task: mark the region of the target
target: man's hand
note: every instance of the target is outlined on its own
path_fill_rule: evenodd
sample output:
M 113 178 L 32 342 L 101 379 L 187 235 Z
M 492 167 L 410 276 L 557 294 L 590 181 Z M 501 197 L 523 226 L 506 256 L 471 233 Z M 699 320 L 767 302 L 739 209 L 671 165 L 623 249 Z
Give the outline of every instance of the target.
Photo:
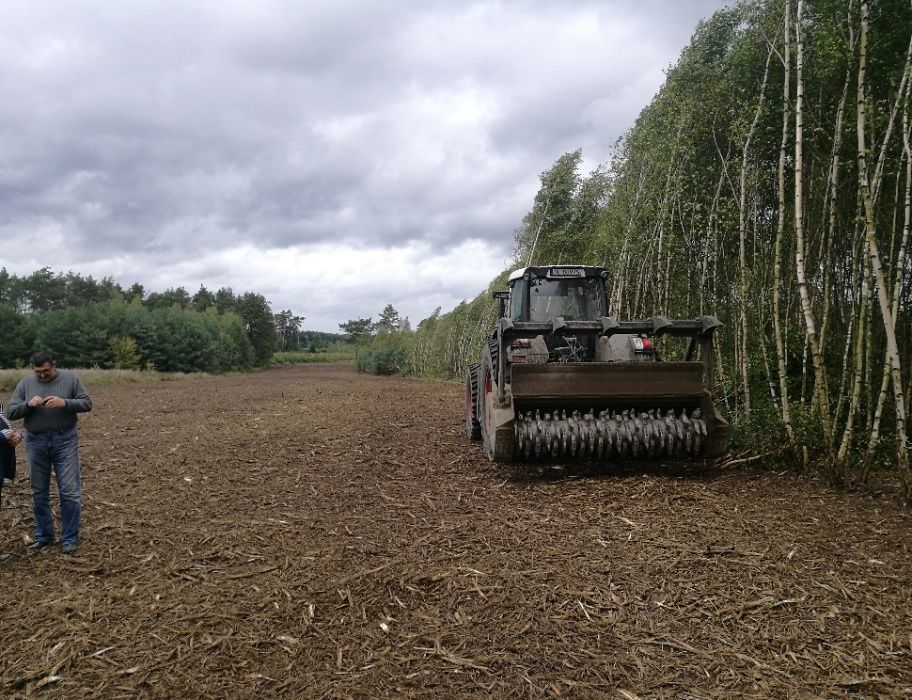
M 22 435 L 19 431 L 15 431 L 9 436 L 8 442 L 14 447 L 19 445 L 22 441 Z
M 34 408 L 44 406 L 45 402 L 45 398 L 38 396 L 34 396 L 28 401 L 27 405 Z
M 66 405 L 65 400 L 57 396 L 49 396 L 44 401 L 44 406 L 47 408 L 64 408 Z

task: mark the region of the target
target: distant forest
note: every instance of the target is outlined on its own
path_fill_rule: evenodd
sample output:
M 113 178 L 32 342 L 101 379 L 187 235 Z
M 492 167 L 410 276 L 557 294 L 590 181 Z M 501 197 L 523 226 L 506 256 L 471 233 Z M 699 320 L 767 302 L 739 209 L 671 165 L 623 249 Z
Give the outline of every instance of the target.
M 604 265 L 610 273 L 611 315 L 636 319 L 658 314 L 679 318 L 715 313 L 726 325 L 715 341 L 718 401 L 733 423 L 744 457 L 818 466 L 836 483 L 866 482 L 878 469 L 897 469 L 908 497 L 912 498 L 908 451 L 908 409 L 912 393 L 912 269 L 908 256 L 912 178 L 912 6 L 908 0 L 750 0 L 719 11 L 699 26 L 657 95 L 617 145 L 613 159 L 587 174 L 580 174 L 581 151 L 564 154 L 540 178 L 541 186 L 515 237 L 514 267 L 560 262 Z M 489 292 L 506 287 L 506 271 L 483 293 L 446 314 L 436 313 L 395 342 L 383 337 L 387 352 L 398 351 L 398 371 L 458 377 L 479 357 L 481 344 L 491 331 L 496 311 Z
M 202 286 L 191 296 L 182 286 L 148 294 L 142 285 L 136 283 L 126 289 L 107 277 L 100 281 L 70 272 L 57 274 L 45 267 L 23 278 L 9 274 L 4 267 L 0 274 L 0 367 L 17 367 L 26 364 L 29 356 L 37 349 L 51 351 L 62 366 L 88 367 L 154 369 L 167 372 L 220 372 L 266 366 L 275 351 L 316 350 L 342 339 L 342 335 L 300 330 L 303 318 L 286 309 L 274 314 L 264 296 L 250 291 L 237 295 L 229 287 L 212 292 Z

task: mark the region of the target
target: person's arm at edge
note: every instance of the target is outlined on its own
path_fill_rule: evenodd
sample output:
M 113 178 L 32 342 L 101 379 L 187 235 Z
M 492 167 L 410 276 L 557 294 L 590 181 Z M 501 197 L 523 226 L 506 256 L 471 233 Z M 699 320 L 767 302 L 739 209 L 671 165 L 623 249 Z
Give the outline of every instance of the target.
M 9 420 L 16 420 L 22 418 L 33 409 L 27 403 L 28 399 L 25 395 L 25 390 L 24 381 L 20 381 L 17 385 L 7 407 L 6 415 Z
M 0 445 L 11 443 L 10 442 L 7 436 L 13 433 L 13 428 L 6 428 L 6 424 L 0 420 Z M 2 408 L 0 408 L 0 413 L 2 413 Z

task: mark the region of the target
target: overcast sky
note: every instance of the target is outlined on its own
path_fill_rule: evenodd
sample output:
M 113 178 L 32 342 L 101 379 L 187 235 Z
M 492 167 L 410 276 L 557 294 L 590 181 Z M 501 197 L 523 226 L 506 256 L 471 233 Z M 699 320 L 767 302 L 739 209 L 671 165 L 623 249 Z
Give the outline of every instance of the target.
M 125 287 L 140 281 L 149 292 L 182 285 L 192 294 L 202 286 L 263 293 L 276 312 L 288 308 L 305 317 L 304 328 L 336 332 L 345 319 L 374 316 L 389 302 L 415 325 L 439 306 L 445 311 L 477 294 L 510 262 L 514 232 L 531 206 L 540 174 L 564 153 L 582 147 L 587 168 L 608 160 L 611 147 L 654 95 L 699 21 L 727 3 L 722 0 L 508 0 L 481 2 L 417 0 L 83 1 L 0 0 L 0 265 L 21 276 L 48 265 L 54 271 L 113 278 Z

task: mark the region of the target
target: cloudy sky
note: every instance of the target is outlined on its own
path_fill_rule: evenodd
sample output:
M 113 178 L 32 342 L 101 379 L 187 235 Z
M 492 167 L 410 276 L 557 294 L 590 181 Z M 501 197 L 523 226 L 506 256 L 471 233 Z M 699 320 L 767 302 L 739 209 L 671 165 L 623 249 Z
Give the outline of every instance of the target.
M 288 308 L 307 318 L 303 327 L 334 332 L 346 319 L 374 316 L 389 302 L 416 324 L 439 306 L 445 311 L 480 292 L 510 261 L 514 232 L 530 207 L 541 174 L 564 152 L 582 148 L 588 168 L 607 160 L 612 145 L 652 98 L 700 19 L 727 3 L 722 0 L 508 0 L 472 2 L 421 0 L 80 1 L 0 0 L 0 265 L 21 276 L 43 267 L 146 285 L 147 293 L 176 286 L 261 292 L 278 311 Z

